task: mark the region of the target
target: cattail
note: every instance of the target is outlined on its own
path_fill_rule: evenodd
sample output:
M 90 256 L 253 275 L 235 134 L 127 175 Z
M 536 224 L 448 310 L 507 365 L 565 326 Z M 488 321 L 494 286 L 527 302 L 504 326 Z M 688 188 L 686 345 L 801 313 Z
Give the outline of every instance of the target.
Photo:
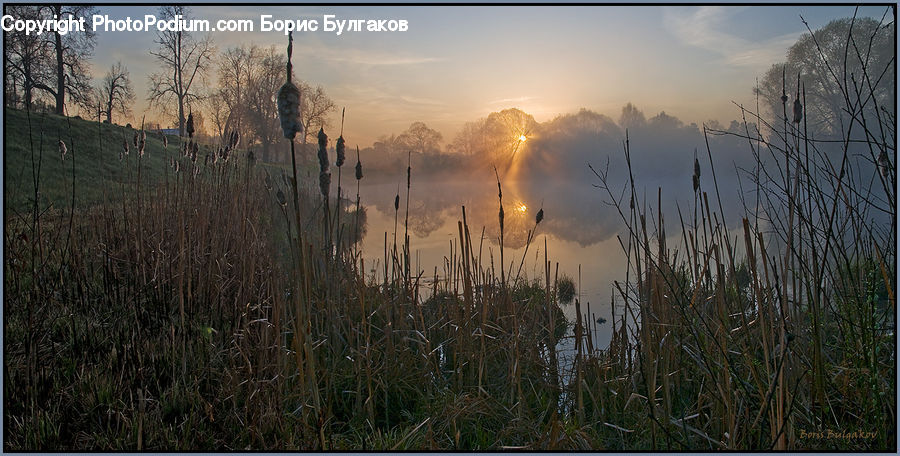
M 395 209 L 395 211 L 398 211 L 399 209 L 399 203 L 400 201 L 399 192 L 395 197 L 394 205 Z
M 182 142 L 181 151 L 181 153 L 183 157 L 188 155 L 188 143 Z
M 199 147 L 198 143 L 192 141 L 191 144 L 191 160 L 192 162 L 196 162 L 198 151 L 199 153 Z
M 320 166 L 320 173 L 325 173 L 328 169 L 327 144 L 327 136 L 321 127 L 318 133 L 318 158 Z
M 237 146 L 239 142 L 240 137 L 238 132 L 236 130 L 231 133 L 229 140 L 229 145 L 230 149 L 235 149 Z
M 189 113 L 189 116 L 188 116 L 186 125 L 185 130 L 190 138 L 192 139 L 195 131 L 194 126 L 194 121 L 192 113 Z
M 302 133 L 303 130 L 301 121 L 300 100 L 300 90 L 291 81 L 287 81 L 279 90 L 277 94 L 277 107 L 284 137 L 288 139 L 294 139 L 297 133 Z
M 327 199 L 329 194 L 329 190 L 331 179 L 331 174 L 326 172 L 321 172 L 319 176 L 319 180 L 320 190 L 321 194 Z
M 788 96 L 786 95 L 785 84 L 785 68 L 783 65 L 782 86 L 782 94 L 781 99 L 782 103 L 786 103 L 788 99 Z
M 504 227 L 504 211 L 502 206 L 501 204 L 499 211 L 499 222 L 500 230 L 503 231 Z
M 336 148 L 336 156 L 337 154 L 336 165 L 338 167 L 342 167 L 345 161 L 345 141 L 343 137 L 344 136 L 340 136 L 337 141 Z
M 800 99 L 800 76 L 798 72 L 798 78 L 797 95 L 794 102 L 793 109 L 793 122 L 799 125 L 802 119 L 803 112 L 803 108 Z
M 885 180 L 889 180 L 890 176 L 890 162 L 889 157 L 885 150 L 882 150 L 878 157 L 878 168 L 880 173 Z
M 276 196 L 278 203 L 283 206 L 286 206 L 286 198 L 282 190 L 278 189 Z
M 163 143 L 164 149 L 167 149 L 168 143 L 167 136 L 165 135 L 163 135 Z
M 282 85 L 277 94 L 276 103 L 283 132 L 285 138 L 293 140 L 297 133 L 302 133 L 303 129 L 301 120 L 300 91 L 291 81 L 292 71 L 292 65 L 291 61 L 293 37 L 291 32 L 289 32 L 289 42 L 287 51 L 286 78 L 286 82 Z
M 542 208 L 537 212 L 535 225 L 540 224 L 544 217 L 544 212 Z
M 127 140 L 123 138 L 123 144 L 124 156 L 127 156 L 129 153 L 129 144 Z
M 62 140 L 59 140 L 58 143 L 59 151 L 61 155 L 61 158 L 64 162 L 66 157 L 67 152 L 67 148 L 65 144 Z
M 700 184 L 700 175 L 701 175 L 699 162 L 697 158 L 695 158 L 694 165 L 694 173 L 692 179 L 694 193 L 698 191 Z
M 356 170 L 356 180 L 361 180 L 363 176 L 362 170 L 362 166 L 360 160 L 359 149 L 357 145 L 357 154 L 358 160 L 357 162 L 355 172 Z
M 139 140 L 139 134 L 136 130 L 133 135 L 133 146 L 136 148 L 138 148 Z

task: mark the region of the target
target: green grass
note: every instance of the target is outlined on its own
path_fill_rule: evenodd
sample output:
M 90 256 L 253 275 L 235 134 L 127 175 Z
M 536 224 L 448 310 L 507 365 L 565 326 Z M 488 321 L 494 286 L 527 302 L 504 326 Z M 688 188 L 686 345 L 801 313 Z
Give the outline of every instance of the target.
M 34 196 L 34 175 L 38 177 L 40 184 L 38 200 L 40 208 L 69 208 L 72 202 L 73 166 L 74 170 L 75 206 L 81 208 L 117 200 L 123 189 L 137 181 L 138 154 L 133 142 L 134 133 L 140 130 L 140 124 L 132 128 L 46 113 L 31 113 L 6 107 L 4 113 L 5 148 L 4 153 L 4 201 L 8 209 L 16 213 L 30 209 Z M 167 176 L 174 179 L 170 159 L 180 157 L 181 139 L 176 135 L 168 135 L 168 148 L 163 147 L 162 133 L 147 131 L 145 153 L 141 161 L 142 181 L 154 183 L 164 183 Z M 283 172 L 289 173 L 289 166 L 281 163 L 260 164 L 275 178 Z M 214 150 L 213 145 L 201 144 L 198 161 Z M 63 161 L 57 145 L 60 139 L 64 141 L 68 151 Z M 301 175 L 316 168 L 312 163 L 303 163 Z M 128 142 L 129 154 L 120 161 L 120 153 L 124 151 L 123 140 Z

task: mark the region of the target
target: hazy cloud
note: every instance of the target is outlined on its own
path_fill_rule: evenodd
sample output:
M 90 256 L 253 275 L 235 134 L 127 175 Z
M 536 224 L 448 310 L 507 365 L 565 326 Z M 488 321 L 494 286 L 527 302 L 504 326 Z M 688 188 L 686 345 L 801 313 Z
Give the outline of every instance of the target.
M 728 32 L 728 27 L 746 7 L 720 6 L 702 6 L 694 8 L 664 8 L 664 27 L 683 43 L 719 54 L 725 64 L 737 67 L 757 67 L 764 68 L 773 63 L 783 60 L 785 51 L 791 45 L 801 36 L 802 30 L 760 40 L 748 40 Z

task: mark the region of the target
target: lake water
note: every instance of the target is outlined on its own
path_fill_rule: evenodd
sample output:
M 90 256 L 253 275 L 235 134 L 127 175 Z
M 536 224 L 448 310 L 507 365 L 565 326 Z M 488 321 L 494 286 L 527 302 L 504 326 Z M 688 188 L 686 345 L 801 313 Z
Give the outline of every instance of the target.
M 546 239 L 552 275 L 558 262 L 559 276 L 567 275 L 574 280 L 580 292 L 583 313 L 587 312 L 589 302 L 593 319 L 605 318 L 607 323 L 590 325 L 595 348 L 606 348 L 610 342 L 612 325 L 611 291 L 615 280 L 623 281 L 625 277 L 625 256 L 616 237 L 624 226 L 614 208 L 604 203 L 608 198 L 603 192 L 587 183 L 556 182 L 537 183 L 503 182 L 504 222 L 504 261 L 514 277 L 524 254 L 528 230 L 533 229 L 537 211 L 543 206 L 544 214 L 522 268 L 522 276 L 543 279 L 544 240 Z M 495 180 L 417 181 L 414 175 L 409 201 L 409 228 L 412 265 L 427 278 L 432 277 L 436 266 L 439 276 L 443 274 L 445 257 L 449 257 L 451 245 L 458 246 L 459 233 L 457 222 L 462 220 L 462 206 L 466 206 L 466 216 L 476 257 L 483 230 L 482 262 L 488 268 L 492 257 L 498 275 L 500 265 L 497 185 Z M 364 184 L 360 192 L 361 203 L 367 210 L 367 231 L 361 243 L 368 275 L 382 276 L 386 232 L 389 245 L 393 243 L 395 221 L 394 200 L 399 191 L 397 181 Z M 402 244 L 407 197 L 404 178 L 399 187 L 400 203 L 397 225 L 397 243 Z M 568 319 L 574 322 L 576 312 L 574 304 L 562 307 Z M 348 198 L 354 199 L 356 188 L 347 188 Z

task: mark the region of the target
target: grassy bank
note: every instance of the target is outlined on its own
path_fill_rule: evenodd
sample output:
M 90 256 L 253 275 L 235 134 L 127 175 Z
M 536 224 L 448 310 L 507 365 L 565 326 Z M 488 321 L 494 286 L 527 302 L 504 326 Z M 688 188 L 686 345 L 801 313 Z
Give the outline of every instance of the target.
M 320 132 L 321 178 L 314 183 L 295 170 L 262 165 L 235 143 L 197 145 L 192 138 L 162 138 L 148 131 L 142 153 L 132 129 L 6 109 L 4 424 L 6 450 L 288 450 L 521 449 L 544 450 L 896 450 L 896 226 L 878 221 L 896 217 L 894 135 L 874 135 L 874 124 L 894 132 L 892 118 L 865 118 L 872 112 L 852 103 L 847 110 L 866 135 L 862 149 L 850 131 L 837 147 L 807 136 L 804 122 L 773 121 L 745 134 L 757 165 L 743 177 L 756 201 L 740 209 L 720 205 L 715 160 L 695 161 L 693 206 L 661 209 L 661 192 L 640 194 L 639 138 L 625 139 L 628 177 L 625 189 L 610 188 L 607 169 L 594 170 L 624 226 L 620 239 L 628 270 L 626 282 L 612 284 L 613 335 L 610 347 L 595 346 L 579 301 L 574 322 L 566 322 L 559 307 L 576 284 L 560 285 L 546 240 L 530 234 L 529 242 L 545 243 L 537 279 L 523 282 L 503 246 L 504 212 L 512 210 L 498 181 L 499 248 L 488 253 L 480 227 L 469 226 L 464 206 L 443 270 L 421 271 L 412 267 L 407 209 L 394 202 L 397 237 L 384 236 L 384 254 L 364 259 L 356 242 L 366 225 L 352 194 L 363 174 L 328 164 L 327 138 Z M 563 362 L 556 346 L 569 336 L 575 357 Z M 330 178 L 342 185 L 342 199 L 331 194 Z M 871 155 L 869 162 L 853 159 L 858 153 Z M 540 232 L 541 210 L 531 233 Z

